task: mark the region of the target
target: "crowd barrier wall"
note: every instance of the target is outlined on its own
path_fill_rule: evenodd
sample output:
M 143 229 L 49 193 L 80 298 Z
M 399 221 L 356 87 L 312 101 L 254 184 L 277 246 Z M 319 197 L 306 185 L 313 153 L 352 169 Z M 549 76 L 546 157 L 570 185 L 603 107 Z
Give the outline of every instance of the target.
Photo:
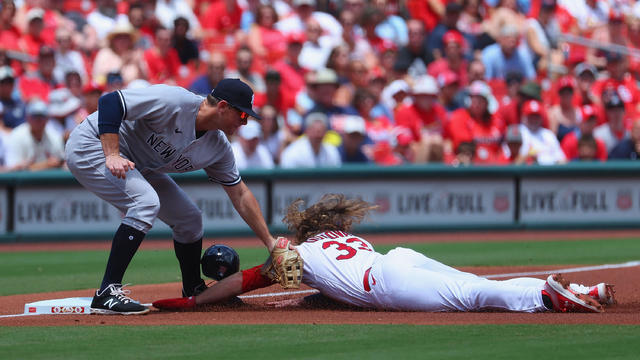
M 640 228 L 640 162 L 574 163 L 556 166 L 523 166 L 451 167 L 431 164 L 388 167 L 353 165 L 339 168 L 252 170 L 242 171 L 242 177 L 255 195 L 274 235 L 284 233 L 286 229 L 281 222 L 289 203 L 300 197 L 309 205 L 326 193 L 341 193 L 362 198 L 380 206 L 358 230 L 363 232 L 578 228 Z M 60 170 L 0 174 L 0 242 L 33 241 L 85 240 L 110 238 L 120 222 L 122 213 L 80 186 L 70 173 Z M 234 209 L 221 186 L 208 181 L 203 171 L 171 175 L 202 210 L 205 237 L 250 235 L 251 231 Z M 149 233 L 149 237 L 171 237 L 171 229 L 158 219 Z

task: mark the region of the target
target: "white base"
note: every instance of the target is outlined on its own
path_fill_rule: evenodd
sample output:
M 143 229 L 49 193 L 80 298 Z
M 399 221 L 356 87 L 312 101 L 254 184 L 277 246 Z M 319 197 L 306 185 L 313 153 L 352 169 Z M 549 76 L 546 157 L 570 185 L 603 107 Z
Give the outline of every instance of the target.
M 25 304 L 24 313 L 26 315 L 38 315 L 51 314 L 55 315 L 62 314 L 90 314 L 91 312 L 90 306 L 92 299 L 91 297 L 74 297 L 70 298 L 56 299 L 46 300 Z

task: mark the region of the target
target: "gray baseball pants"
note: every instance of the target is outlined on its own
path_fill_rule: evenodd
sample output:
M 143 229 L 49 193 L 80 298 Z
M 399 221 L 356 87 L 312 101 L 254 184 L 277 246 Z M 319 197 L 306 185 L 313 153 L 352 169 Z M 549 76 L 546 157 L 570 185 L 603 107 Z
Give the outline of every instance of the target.
M 202 238 L 203 234 L 202 216 L 200 210 L 181 188 L 167 174 L 148 171 L 140 172 L 137 168 L 126 173 L 126 179 L 115 178 L 106 167 L 105 159 L 100 140 L 88 132 L 83 132 L 70 138 L 66 145 L 66 156 L 67 164 L 71 172 L 84 187 L 120 210 L 124 215 L 122 223 L 145 233 L 152 227 L 154 221 L 157 217 L 172 228 L 174 239 L 181 243 L 192 243 Z

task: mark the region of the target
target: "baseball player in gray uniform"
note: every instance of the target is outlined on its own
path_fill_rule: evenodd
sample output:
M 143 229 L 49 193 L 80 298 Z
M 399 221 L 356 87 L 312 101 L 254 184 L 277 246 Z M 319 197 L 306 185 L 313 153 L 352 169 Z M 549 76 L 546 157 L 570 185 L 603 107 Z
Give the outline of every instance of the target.
M 69 169 L 82 185 L 123 212 L 124 217 L 114 236 L 102 284 L 95 294 L 91 306 L 93 312 L 109 314 L 143 314 L 150 310 L 128 296 L 129 290 L 123 290 L 122 278 L 137 249 L 157 217 L 173 229 L 174 248 L 181 269 L 183 284 L 183 296 L 191 296 L 202 292 L 206 286 L 200 275 L 203 229 L 201 213 L 197 206 L 167 174 L 204 169 L 210 180 L 222 185 L 238 213 L 271 251 L 276 240 L 271 236 L 256 199 L 240 177 L 228 139 L 240 126 L 245 125 L 249 116 L 259 118 L 252 109 L 253 93 L 249 86 L 237 79 L 223 79 L 206 98 L 192 93 L 180 87 L 156 85 L 147 88 L 116 91 L 103 95 L 99 101 L 98 111 L 91 114 L 72 132 L 66 146 L 66 158 Z

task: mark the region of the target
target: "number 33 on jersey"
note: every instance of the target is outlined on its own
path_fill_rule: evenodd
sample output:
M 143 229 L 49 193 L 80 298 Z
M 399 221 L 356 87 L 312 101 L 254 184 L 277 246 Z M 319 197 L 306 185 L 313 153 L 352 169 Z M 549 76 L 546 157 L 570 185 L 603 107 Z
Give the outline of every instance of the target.
M 377 253 L 369 242 L 357 236 L 341 231 L 328 231 L 315 235 L 296 248 L 305 262 L 304 267 L 303 282 L 310 286 L 327 290 L 333 289 L 337 291 L 333 294 L 325 293 L 325 295 L 350 303 L 357 303 L 364 295 L 363 278 L 365 273 L 382 254 Z M 345 291 L 354 298 L 347 299 L 343 298 Z M 340 280 L 341 284 L 335 284 L 336 280 Z

